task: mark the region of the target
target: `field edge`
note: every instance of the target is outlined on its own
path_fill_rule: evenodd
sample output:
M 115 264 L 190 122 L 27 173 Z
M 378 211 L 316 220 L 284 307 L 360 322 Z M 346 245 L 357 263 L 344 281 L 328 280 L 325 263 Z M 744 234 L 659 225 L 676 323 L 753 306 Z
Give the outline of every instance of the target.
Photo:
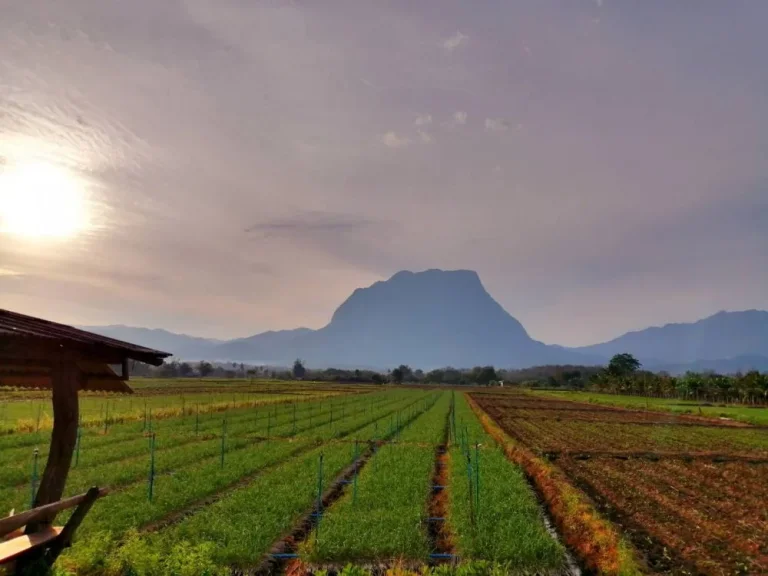
M 545 460 L 535 455 L 508 436 L 496 422 L 484 411 L 469 393 L 465 393 L 467 402 L 487 432 L 502 448 L 507 457 L 522 468 L 537 493 L 543 501 L 565 543 L 588 570 L 602 574 L 620 576 L 633 576 L 647 573 L 638 551 L 623 537 L 615 526 L 600 515 L 587 497 L 571 484 L 562 472 Z

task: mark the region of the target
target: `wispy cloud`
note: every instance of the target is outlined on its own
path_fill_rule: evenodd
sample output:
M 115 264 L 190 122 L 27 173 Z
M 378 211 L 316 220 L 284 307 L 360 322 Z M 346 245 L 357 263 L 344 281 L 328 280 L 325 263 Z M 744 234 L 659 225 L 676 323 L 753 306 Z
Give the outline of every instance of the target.
M 408 146 L 410 143 L 410 139 L 404 136 L 399 136 L 393 131 L 389 131 L 381 137 L 381 140 L 385 146 L 392 148 L 400 148 Z
M 245 232 L 249 234 L 259 234 L 263 236 L 290 236 L 299 234 L 303 235 L 321 233 L 334 233 L 364 229 L 377 223 L 371 219 L 360 215 L 321 211 L 306 211 L 294 215 L 272 218 L 252 225 L 246 228 Z
M 468 2 L 259 2 L 192 0 L 136 3 L 113 1 L 1 1 L 0 40 L 0 155 L 10 165 L 28 157 L 60 166 L 84 181 L 101 229 L 53 249 L 0 234 L 0 306 L 79 323 L 149 322 L 180 331 L 192 327 L 209 336 L 232 336 L 302 324 L 321 326 L 350 291 L 403 268 L 458 267 L 478 269 L 494 294 L 542 340 L 587 344 L 633 327 L 703 314 L 713 308 L 768 307 L 768 269 L 753 264 L 768 260 L 768 215 L 751 207 L 720 225 L 715 243 L 709 217 L 682 229 L 679 220 L 703 206 L 745 206 L 745 189 L 765 199 L 768 85 L 760 56 L 768 44 L 759 24 L 768 18 L 768 2 L 702 3 L 695 20 L 673 17 L 655 2 L 627 2 L 617 26 L 601 26 L 599 43 L 591 21 L 613 6 L 609 0 L 585 0 L 585 22 L 564 2 L 496 2 L 477 7 Z M 581 223 L 537 235 L 532 212 Z M 697 61 L 669 59 L 681 36 Z M 477 244 L 477 222 L 482 222 L 487 243 Z M 439 9 L 442 29 L 435 35 L 433 14 Z M 584 328 L 584 313 L 602 319 Z M 628 131 L 659 136 L 626 139 Z M 665 217 L 664 239 L 653 225 Z M 733 90 L 733 84 L 749 84 L 751 90 Z M 635 281 L 642 261 L 644 282 Z
M 416 131 L 419 134 L 420 138 L 423 143 L 429 143 L 433 142 L 434 139 L 433 139 L 432 135 L 423 130 L 420 129 Z
M 462 45 L 467 43 L 470 37 L 457 30 L 456 33 L 442 42 L 442 45 L 445 51 L 451 52 Z
M 425 115 L 420 115 L 415 119 L 414 124 L 416 126 L 426 126 L 432 124 L 432 118 L 431 114 L 423 114 Z
M 485 118 L 485 127 L 486 131 L 496 132 L 500 132 L 505 131 L 509 129 L 509 123 L 505 119 L 501 118 Z
M 462 125 L 466 124 L 468 116 L 466 112 L 462 111 L 455 111 L 452 117 L 453 122 L 458 125 Z
M 323 254 L 338 262 L 345 262 L 366 270 L 389 270 L 393 266 L 387 253 L 388 237 L 394 231 L 400 231 L 400 224 L 387 218 L 371 217 L 361 213 L 327 211 L 323 210 L 308 210 L 295 213 L 289 213 L 264 219 L 248 227 L 245 231 L 248 237 L 260 246 L 262 250 L 283 250 L 291 246 L 300 249 L 302 257 L 316 258 Z

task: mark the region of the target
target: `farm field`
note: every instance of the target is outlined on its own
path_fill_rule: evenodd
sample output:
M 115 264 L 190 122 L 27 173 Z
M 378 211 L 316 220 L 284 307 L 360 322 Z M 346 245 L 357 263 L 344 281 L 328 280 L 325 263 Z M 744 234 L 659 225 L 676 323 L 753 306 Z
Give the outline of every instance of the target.
M 477 391 L 471 396 L 484 411 L 496 421 L 510 437 L 550 462 L 565 474 L 569 481 L 589 496 L 603 513 L 617 524 L 636 547 L 644 552 L 651 572 L 667 574 L 764 574 L 768 572 L 768 459 L 768 428 L 729 425 L 718 420 L 661 412 L 629 410 L 613 406 L 570 402 L 561 396 Z
M 567 560 L 563 545 L 552 538 L 541 521 L 541 510 L 521 469 L 510 461 L 493 439 L 485 431 L 462 394 L 456 398 L 455 423 L 457 441 L 452 444 L 449 453 L 448 477 L 451 487 L 448 500 L 449 520 L 448 528 L 453 536 L 459 554 L 496 560 L 520 572 L 529 572 L 535 569 L 562 570 Z
M 667 412 L 678 414 L 699 415 L 709 418 L 724 418 L 755 425 L 768 425 L 768 407 L 762 406 L 750 406 L 730 404 L 716 405 L 689 400 L 683 400 L 671 398 L 653 398 L 582 391 L 555 391 L 551 390 L 543 391 L 532 390 L 531 393 L 538 396 L 603 405 L 620 407 L 637 410 L 649 410 Z
M 548 532 L 536 497 L 523 475 L 485 432 L 461 392 L 436 389 L 324 386 L 306 383 L 295 389 L 285 383 L 260 393 L 244 392 L 250 399 L 199 412 L 193 399 L 214 393 L 185 394 L 185 409 L 149 420 L 131 418 L 82 427 L 64 496 L 80 493 L 95 484 L 111 492 L 94 506 L 79 529 L 75 543 L 57 562 L 58 574 L 222 574 L 256 572 L 267 566 L 284 571 L 288 560 L 308 571 L 347 564 L 408 566 L 414 570 L 441 562 L 480 566 L 482 572 L 557 574 L 572 573 L 564 546 Z M 28 510 L 35 483 L 44 468 L 49 432 L 14 429 L 0 437 L 0 499 L 3 509 Z M 153 398 L 179 409 L 178 393 Z M 32 450 L 39 449 L 36 475 Z M 140 391 L 132 400 L 142 400 Z
M 367 390 L 362 386 L 351 387 L 342 385 L 326 386 L 311 382 L 291 383 L 288 387 L 284 381 L 184 379 L 170 380 L 137 379 L 130 382 L 136 393 L 131 395 L 100 393 L 80 393 L 81 426 L 85 428 L 102 428 L 129 421 L 143 421 L 153 410 L 152 417 L 158 419 L 200 413 L 222 412 L 226 410 L 259 406 L 265 404 L 361 392 Z M 50 432 L 53 423 L 50 393 L 44 390 L 17 390 L 0 387 L 0 436 L 16 431 L 25 432 Z
M 394 441 L 376 451 L 357 479 L 336 504 L 328 509 L 301 549 L 304 565 L 334 569 L 350 560 L 367 565 L 399 559 L 400 563 L 415 569 L 431 560 L 448 557 L 466 560 L 480 559 L 489 561 L 503 573 L 563 574 L 570 571 L 564 547 L 547 530 L 534 493 L 520 470 L 506 458 L 494 441 L 486 434 L 461 393 L 443 392 L 433 406 L 421 417 L 397 435 Z

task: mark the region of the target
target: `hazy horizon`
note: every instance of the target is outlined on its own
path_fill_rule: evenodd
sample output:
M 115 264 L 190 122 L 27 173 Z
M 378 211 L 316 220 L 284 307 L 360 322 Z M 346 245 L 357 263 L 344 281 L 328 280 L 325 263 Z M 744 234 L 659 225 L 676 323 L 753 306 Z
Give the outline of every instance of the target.
M 217 336 L 213 336 L 203 333 L 182 332 L 169 329 L 163 326 L 114 323 L 86 325 L 84 324 L 78 325 L 84 328 L 94 328 L 119 327 L 154 330 L 162 330 L 181 335 L 205 339 L 223 341 L 245 338 L 269 331 L 288 331 L 305 329 L 316 330 L 325 326 L 331 321 L 330 315 L 328 320 L 315 327 L 310 327 L 305 325 L 287 326 L 280 328 L 261 331 L 257 330 L 240 334 Z M 717 310 L 698 318 L 687 321 L 670 320 L 659 324 L 652 324 L 634 327 L 600 341 L 588 342 L 578 346 L 586 346 L 611 340 L 627 333 L 652 328 L 662 327 L 669 324 L 687 323 L 702 320 L 720 313 L 735 313 L 759 311 L 764 310 L 753 309 L 725 310 Z M 546 344 L 558 345 L 562 343 L 555 341 L 542 341 Z M 529 335 L 536 340 L 541 340 L 532 335 L 526 326 Z M 414 270 L 408 272 L 424 272 L 421 270 Z M 490 293 L 491 298 L 495 296 Z M 368 286 L 359 286 L 363 288 Z
M 487 291 L 539 341 L 570 346 L 595 344 L 644 327 L 699 320 L 722 310 L 768 310 L 768 179 L 768 72 L 766 68 L 768 3 L 741 1 L 634 2 L 611 0 L 490 2 L 424 1 L 245 2 L 241 0 L 91 1 L 9 0 L 0 12 L 0 307 L 71 324 L 145 326 L 205 337 L 228 338 L 301 326 L 318 329 L 353 291 L 405 269 L 476 269 Z

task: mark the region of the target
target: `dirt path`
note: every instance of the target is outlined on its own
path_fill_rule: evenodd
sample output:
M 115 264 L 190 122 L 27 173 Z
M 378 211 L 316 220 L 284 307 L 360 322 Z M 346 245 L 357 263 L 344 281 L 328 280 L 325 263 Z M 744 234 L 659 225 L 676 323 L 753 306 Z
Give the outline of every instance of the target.
M 435 449 L 435 461 L 432 479 L 432 490 L 428 507 L 428 534 L 431 551 L 431 564 L 449 562 L 453 560 L 454 550 L 453 539 L 448 521 L 448 496 L 447 491 L 449 480 L 449 469 L 450 455 L 448 451 L 452 407 L 447 416 L 442 441 Z

